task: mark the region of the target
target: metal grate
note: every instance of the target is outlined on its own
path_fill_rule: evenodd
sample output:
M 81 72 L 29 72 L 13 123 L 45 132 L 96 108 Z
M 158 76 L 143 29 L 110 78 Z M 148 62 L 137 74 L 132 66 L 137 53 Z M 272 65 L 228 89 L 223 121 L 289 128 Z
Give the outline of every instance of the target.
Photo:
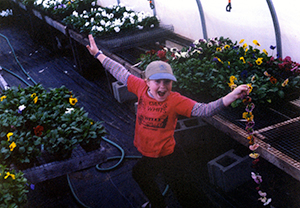
M 300 161 L 300 121 L 295 121 L 297 122 L 287 123 L 286 125 L 278 126 L 280 127 L 270 129 L 260 133 L 261 134 L 266 137 L 264 141 L 269 144 L 273 147 L 290 157 L 296 160 L 296 161 Z
M 279 123 L 289 119 L 289 118 L 274 111 L 266 108 L 262 110 L 258 109 L 254 109 L 254 112 L 253 110 L 255 124 L 254 128 L 255 130 L 259 129 Z M 245 128 L 245 121 L 242 121 L 242 115 L 244 111 L 243 109 L 241 109 L 229 108 L 219 113 L 221 115 L 234 124 L 243 129 Z

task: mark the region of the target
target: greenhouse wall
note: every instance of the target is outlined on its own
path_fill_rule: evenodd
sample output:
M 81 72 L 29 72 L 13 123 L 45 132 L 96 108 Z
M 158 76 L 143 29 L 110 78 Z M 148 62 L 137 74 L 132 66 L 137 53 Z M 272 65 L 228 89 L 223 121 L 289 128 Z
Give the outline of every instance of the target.
M 249 45 L 255 45 L 251 42 L 256 39 L 261 45 L 259 49 L 266 49 L 268 53 L 276 56 L 277 50 L 271 51 L 270 46 L 276 46 L 276 37 L 272 18 L 269 7 L 266 0 L 254 0 L 250 1 L 242 0 L 237 1 L 233 0 L 231 2 L 232 8 L 230 12 L 225 11 L 228 1 L 222 0 L 200 0 L 204 13 L 208 38 L 223 36 L 239 42 L 241 39 L 245 39 L 245 43 Z M 183 1 L 165 0 L 164 1 L 154 0 L 155 10 L 151 10 L 149 0 L 98 0 L 98 4 L 102 6 L 108 6 L 119 2 L 137 11 L 149 12 L 157 15 L 162 24 L 167 25 L 173 25 L 175 33 L 182 35 L 193 40 L 203 38 L 202 24 L 198 7 L 196 0 L 187 0 Z M 296 1 L 288 0 L 284 1 L 280 0 L 274 0 L 272 1 L 279 22 L 282 48 L 282 57 L 291 56 L 292 60 L 300 62 L 299 42 L 300 26 L 300 16 L 298 11 L 300 7 L 300 1 Z

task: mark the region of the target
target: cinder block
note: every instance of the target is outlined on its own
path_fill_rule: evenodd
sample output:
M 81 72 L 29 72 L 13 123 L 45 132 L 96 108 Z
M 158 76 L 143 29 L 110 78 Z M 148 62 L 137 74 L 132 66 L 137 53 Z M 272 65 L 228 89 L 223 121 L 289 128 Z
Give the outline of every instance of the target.
M 192 117 L 190 118 L 178 119 L 177 124 L 175 131 L 176 132 L 186 130 L 192 129 L 200 127 L 207 125 L 207 123 L 203 121 L 200 117 Z
M 135 94 L 128 91 L 127 86 L 122 83 L 118 81 L 112 83 L 113 91 L 115 99 L 119 101 L 117 102 L 124 103 L 122 102 L 133 100 L 137 98 Z
M 245 157 L 241 157 L 235 154 L 233 149 L 208 162 L 208 166 L 209 178 L 210 182 L 216 186 L 222 188 L 226 192 L 230 191 L 242 184 L 251 179 L 251 159 L 247 154 Z

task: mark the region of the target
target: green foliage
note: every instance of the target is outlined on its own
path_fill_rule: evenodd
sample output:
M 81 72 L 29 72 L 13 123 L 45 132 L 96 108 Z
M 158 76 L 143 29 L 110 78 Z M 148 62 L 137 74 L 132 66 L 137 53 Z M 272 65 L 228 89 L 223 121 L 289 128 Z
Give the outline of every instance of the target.
M 207 41 L 202 39 L 196 41 L 191 45 L 180 50 L 173 48 L 169 49 L 165 48 L 157 51 L 152 50 L 141 55 L 139 68 L 144 70 L 151 61 L 158 60 L 164 60 L 170 64 L 178 81 L 173 86 L 190 94 L 196 99 L 204 93 L 212 95 L 214 99 L 221 97 L 230 92 L 230 84 L 251 84 L 253 88 L 251 95 L 253 102 L 258 105 L 279 103 L 292 98 L 290 95 L 298 91 L 300 82 L 300 75 L 299 77 L 300 65 L 292 61 L 288 55 L 285 59 L 279 58 L 275 58 L 267 54 L 265 50 L 261 51 L 257 48 L 261 45 L 255 39 L 253 42 L 255 46 L 234 42 L 227 38 L 220 37 L 211 39 Z M 235 83 L 230 83 L 230 76 L 236 77 Z M 238 106 L 241 101 L 237 100 L 232 106 Z
M 0 164 L 0 207 L 11 208 L 21 208 L 25 206 L 27 202 L 27 195 L 26 195 L 28 192 L 27 179 L 23 177 L 23 173 L 21 171 L 17 172 L 17 174 L 15 170 L 10 170 L 4 166 Z
M 66 155 L 76 147 L 76 144 L 83 144 L 93 142 L 99 146 L 102 137 L 106 134 L 104 127 L 101 124 L 101 122 L 96 122 L 89 118 L 87 112 L 82 108 L 76 106 L 77 99 L 73 97 L 73 93 L 68 90 L 65 86 L 58 88 L 54 88 L 47 91 L 40 85 L 26 88 L 14 87 L 3 92 L 0 104 L 0 149 L 1 153 L 0 157 L 4 164 L 8 165 L 12 163 L 16 164 L 29 163 L 35 160 L 40 154 L 42 145 L 49 153 L 62 153 Z M 11 147 L 12 143 L 16 144 L 14 148 Z

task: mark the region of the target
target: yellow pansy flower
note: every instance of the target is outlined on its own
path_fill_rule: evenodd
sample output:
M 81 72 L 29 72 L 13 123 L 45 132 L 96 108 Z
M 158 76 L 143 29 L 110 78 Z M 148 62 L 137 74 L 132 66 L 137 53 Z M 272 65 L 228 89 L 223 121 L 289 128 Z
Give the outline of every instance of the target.
M 257 60 L 255 61 L 257 65 L 261 65 L 263 61 L 261 60 L 264 58 L 257 58 Z
M 241 39 L 239 43 L 240 44 L 244 42 L 244 39 Z
M 38 98 L 38 97 L 36 96 L 33 100 L 36 105 Z
M 256 159 L 261 155 L 258 153 L 250 153 L 249 156 L 254 159 Z
M 244 43 L 242 47 L 243 47 L 244 50 L 248 45 L 247 44 L 247 43 Z
M 282 83 L 282 87 L 284 87 L 288 84 L 289 80 L 288 78 Z
M 253 40 L 253 43 L 258 46 L 260 46 L 260 45 L 257 40 Z
M 1 102 L 8 97 L 4 95 L 5 96 L 3 96 L 0 98 Z
M 10 173 L 11 172 L 6 172 L 6 174 L 4 178 L 5 179 L 7 179 L 10 175 L 14 181 L 15 178 L 15 175 Z
M 8 139 L 7 141 L 10 141 L 10 137 L 14 134 L 12 132 L 8 132 L 10 133 L 6 133 L 8 134 L 6 135 Z
M 230 83 L 235 83 L 233 82 L 237 80 L 238 79 L 234 76 L 230 76 Z
M 225 49 L 229 49 L 230 47 L 230 45 L 225 45 L 224 47 Z
M 222 48 L 221 47 L 217 47 L 216 50 L 216 51 L 221 52 L 222 50 Z
M 13 151 L 16 146 L 16 144 L 17 143 L 13 142 L 9 145 L 10 151 Z
M 248 121 L 252 121 L 254 117 L 255 116 L 251 113 L 253 112 L 244 112 L 242 116 L 242 117 Z
M 268 54 L 268 53 L 264 48 L 263 51 L 267 56 Z
M 253 89 L 252 84 L 247 84 L 247 85 L 249 89 L 249 93 L 251 93 L 252 89 Z
M 69 102 L 71 105 L 75 105 L 77 102 L 77 98 L 74 98 L 71 96 L 70 95 Z
M 245 59 L 243 58 L 245 57 L 240 57 L 240 61 L 241 60 L 244 62 L 242 63 L 246 63 Z

